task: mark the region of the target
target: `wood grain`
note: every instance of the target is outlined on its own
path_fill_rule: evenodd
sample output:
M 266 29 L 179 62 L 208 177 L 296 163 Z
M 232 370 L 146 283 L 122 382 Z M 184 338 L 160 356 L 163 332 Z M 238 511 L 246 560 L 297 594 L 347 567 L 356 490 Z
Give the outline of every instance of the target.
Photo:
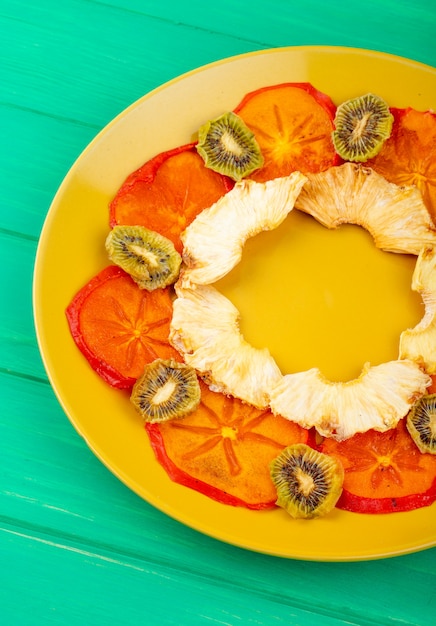
M 236 3 L 224 0 L 219 3 L 127 0 L 123 1 L 51 0 L 7 0 L 0 8 L 2 62 L 0 66 L 1 168 L 0 273 L 0 451 L 1 459 L 0 482 L 0 610 L 3 624 L 131 624 L 143 619 L 147 624 L 288 625 L 359 625 L 426 626 L 434 623 L 436 574 L 434 549 L 386 560 L 360 563 L 311 563 L 270 557 L 226 545 L 184 526 L 148 505 L 119 482 L 93 455 L 66 418 L 48 382 L 37 347 L 32 314 L 32 273 L 38 238 L 50 203 L 70 166 L 99 130 L 124 108 L 151 89 L 180 74 L 220 58 L 275 46 L 326 44 L 376 49 L 436 65 L 436 13 L 431 2 L 379 1 L 334 3 L 275 0 Z

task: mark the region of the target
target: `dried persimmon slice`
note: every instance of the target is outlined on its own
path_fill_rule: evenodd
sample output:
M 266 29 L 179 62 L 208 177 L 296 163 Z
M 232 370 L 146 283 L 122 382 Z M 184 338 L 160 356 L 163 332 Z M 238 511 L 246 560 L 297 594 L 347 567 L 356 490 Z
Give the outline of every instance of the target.
M 323 452 L 340 460 L 344 466 L 345 474 L 342 494 L 337 504 L 338 508 L 360 513 L 388 513 L 408 511 L 430 505 L 436 500 L 436 459 L 434 455 L 421 453 L 407 431 L 403 418 L 394 429 L 382 433 L 371 430 L 361 434 L 357 434 L 341 443 L 327 438 L 320 447 Z
M 182 250 L 180 234 L 202 210 L 212 205 L 235 184 L 228 178 L 207 168 L 195 148 L 195 144 L 188 144 L 157 155 L 127 177 L 110 204 L 110 226 L 121 225 L 140 225 L 164 235 L 173 242 L 178 252 Z
M 421 192 L 423 200 L 433 219 L 436 223 L 436 113 L 429 111 L 421 112 L 410 107 L 405 109 L 391 108 L 391 113 L 395 117 L 391 134 L 384 144 L 379 154 L 372 159 L 368 160 L 366 164 L 382 175 L 389 181 L 401 186 L 416 185 Z
M 188 416 L 159 424 L 146 424 L 146 429 L 157 459 L 173 481 L 194 489 L 222 503 L 254 509 L 272 508 L 275 504 L 277 494 L 269 474 L 269 463 L 290 443 L 307 443 L 310 432 L 279 416 L 275 416 L 268 410 L 257 409 L 235 398 L 211 391 L 202 381 L 200 406 Z
M 309 83 L 285 83 L 262 88 L 247 94 L 234 110 L 252 131 L 260 147 L 264 160 L 264 165 L 249 177 L 261 182 L 278 177 L 289 175 L 292 171 L 299 171 L 303 173 L 320 172 L 340 162 L 340 158 L 335 151 L 331 136 L 336 107 L 329 96 L 317 90 Z
M 145 364 L 158 358 L 182 360 L 180 356 L 168 342 L 169 325 L 172 317 L 172 300 L 169 288 L 148 291 L 139 289 L 132 279 L 121 268 L 109 265 L 84 285 L 74 297 L 66 310 L 66 314 L 72 336 L 76 344 L 96 372 L 113 387 L 130 389 L 142 372 Z
M 431 375 L 431 385 L 427 388 L 427 392 L 428 394 L 432 394 L 436 393 L 436 375 Z

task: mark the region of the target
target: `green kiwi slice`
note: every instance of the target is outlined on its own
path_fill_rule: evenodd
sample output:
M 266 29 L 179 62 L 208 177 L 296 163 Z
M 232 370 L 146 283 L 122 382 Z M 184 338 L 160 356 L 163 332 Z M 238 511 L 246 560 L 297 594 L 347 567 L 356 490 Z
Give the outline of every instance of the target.
M 424 396 L 413 406 L 406 419 L 406 426 L 412 438 L 421 452 L 425 453 L 436 454 L 436 394 L 430 394 Z
M 376 156 L 391 133 L 394 119 L 387 104 L 383 99 L 376 95 L 369 93 L 362 96 L 348 100 L 337 107 L 334 123 L 336 128 L 331 135 L 336 152 L 345 160 L 357 162 L 363 162 Z
M 235 181 L 239 181 L 263 165 L 263 157 L 257 141 L 253 133 L 239 116 L 232 112 L 228 112 L 208 122 L 201 126 L 198 132 L 197 150 L 203 159 L 207 167 L 215 171 L 230 177 Z
M 156 232 L 142 226 L 118 225 L 112 229 L 106 239 L 105 246 L 110 260 L 128 273 L 140 288 L 151 291 L 157 288 L 162 288 L 174 283 L 178 276 L 182 260 L 180 255 L 176 250 L 172 242 L 167 238 Z
M 145 366 L 143 373 L 133 386 L 130 400 L 145 421 L 151 423 L 163 422 L 171 419 L 184 417 L 195 410 L 199 405 L 201 393 L 200 387 L 195 370 L 183 363 L 178 362 L 172 359 L 167 360 L 157 359 Z
M 276 504 L 284 509 L 294 518 L 312 519 L 325 515 L 334 508 L 342 492 L 344 476 L 344 470 L 342 465 L 339 461 L 304 444 L 295 444 L 285 448 L 279 456 L 273 460 L 270 466 L 271 478 L 277 490 L 277 499 Z

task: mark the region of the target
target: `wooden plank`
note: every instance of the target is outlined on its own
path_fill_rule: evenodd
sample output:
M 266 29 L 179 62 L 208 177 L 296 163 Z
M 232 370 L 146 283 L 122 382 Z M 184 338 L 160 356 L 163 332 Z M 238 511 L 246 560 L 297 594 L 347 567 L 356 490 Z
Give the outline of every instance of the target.
M 2 295 L 0 299 L 0 371 L 17 374 L 24 379 L 29 378 L 47 382 L 47 377 L 37 344 L 33 318 L 32 295 L 33 267 L 37 243 L 36 238 L 24 236 L 4 231 L 0 230 L 0 266 L 6 270 L 0 273 L 0 291 Z
M 0 229 L 17 233 L 37 242 L 43 223 L 57 189 L 74 161 L 99 130 L 98 126 L 90 126 L 70 120 L 62 120 L 50 115 L 42 115 L 36 111 L 31 111 L 11 106 L 0 105 L 0 114 L 4 122 L 3 139 L 9 150 L 0 151 L 0 170 L 9 174 L 2 179 L 2 207 Z
M 148 5 L 136 0 L 120 4 L 69 2 L 68 10 L 60 11 L 54 3 L 17 3 L 23 16 L 18 24 L 13 18 L 18 6 L 16 1 L 9 1 L 10 28 L 5 29 L 3 44 L 8 52 L 0 69 L 4 102 L 51 114 L 64 119 L 76 119 L 100 127 L 106 123 L 123 108 L 151 89 L 184 72 L 224 57 L 269 47 L 292 45 L 314 45 L 319 43 L 370 48 L 414 58 L 431 64 L 435 62 L 434 39 L 436 20 L 433 10 L 425 0 L 415 3 L 413 15 L 405 3 L 384 2 L 383 6 L 373 0 L 363 13 L 357 0 L 344 5 L 323 4 L 316 2 L 293 4 L 280 2 L 276 12 L 265 11 L 263 6 L 249 8 L 225 1 L 206 14 L 198 1 L 187 4 L 176 2 L 169 12 L 164 4 L 154 3 Z M 349 24 L 357 10 L 361 15 L 350 31 Z M 317 14 L 317 21 L 307 19 L 314 10 Z M 104 20 L 105 28 L 101 31 L 95 26 Z M 129 37 L 121 36 L 120 23 Z M 79 38 L 82 43 L 79 49 L 76 43 Z M 51 36 L 47 36 L 49 23 Z
M 2 183 L 0 238 L 1 293 L 0 304 L 0 544 L 2 568 L 0 602 L 1 621 L 7 624 L 131 624 L 143 619 L 147 624 L 302 625 L 339 626 L 344 625 L 426 626 L 435 623 L 435 549 L 387 560 L 362 563 L 314 563 L 275 558 L 220 543 L 176 522 L 137 497 L 101 464 L 70 424 L 48 383 L 35 342 L 31 305 L 32 270 L 38 236 L 52 197 L 75 158 L 102 127 L 134 100 L 167 80 L 210 61 L 240 53 L 282 45 L 324 44 L 357 46 L 385 50 L 435 65 L 435 12 L 429 1 L 368 0 L 363 11 L 361 2 L 327 4 L 313 0 L 297 3 L 285 1 L 205 4 L 201 1 L 156 3 L 149 0 L 67 0 L 61 3 L 50 0 L 9 0 L 0 8 L 2 61 L 0 65 L 2 136 L 6 148 L 0 152 Z
M 145 3 L 141 0 L 110 0 L 106 2 L 94 1 L 99 4 L 130 11 L 139 17 L 144 15 L 180 26 L 192 26 L 213 33 L 221 33 L 260 44 L 264 47 L 325 44 L 367 48 L 405 56 L 434 66 L 435 60 L 434 33 L 436 25 L 434 6 L 427 0 L 418 0 L 413 5 L 413 12 L 407 0 L 383 0 L 370 0 L 365 3 L 365 11 L 360 0 L 350 0 L 346 3 L 323 3 L 318 0 L 307 0 L 300 2 L 275 1 L 268 5 L 243 2 L 233 3 L 227 0 L 209 6 L 208 11 L 204 11 L 204 3 L 200 0 L 193 0 L 188 3 L 159 4 L 149 0 Z
M 3 44 L 8 51 L 0 70 L 4 102 L 57 116 L 61 119 L 81 121 L 100 127 L 108 122 L 126 106 L 153 88 L 180 74 L 220 58 L 266 47 L 241 36 L 236 37 L 218 33 L 211 39 L 211 31 L 187 25 L 182 27 L 170 20 L 154 19 L 136 12 L 90 2 L 71 2 L 60 10 L 58 4 L 51 2 L 34 3 L 29 0 L 23 3 L 10 2 L 10 19 L 4 32 Z M 17 22 L 13 16 L 18 10 L 23 17 Z M 105 29 L 99 29 L 98 24 L 103 22 Z
M 2 614 L 11 624 L 30 619 L 32 624 L 104 624 L 129 625 L 142 621 L 151 626 L 186 624 L 193 626 L 204 624 L 231 626 L 239 623 L 249 626 L 262 624 L 311 626 L 315 623 L 327 626 L 389 624 L 389 621 L 351 621 L 347 609 L 341 614 L 332 616 L 325 614 L 321 605 L 304 608 L 284 599 L 258 594 L 257 588 L 246 588 L 242 595 L 236 581 L 230 579 L 218 585 L 206 576 L 186 571 L 181 576 L 179 571 L 137 559 L 108 556 L 40 537 L 30 537 L 24 533 L 15 531 L 6 535 L 7 541 L 5 555 L 12 580 L 20 580 L 25 592 L 25 604 L 17 604 L 14 600 L 13 588 L 7 582 L 0 592 L 4 597 L 2 604 Z M 14 554 L 18 551 L 27 556 L 21 560 L 14 560 Z M 404 626 L 410 626 L 412 622 L 403 621 Z M 41 589 L 47 590 L 41 595 Z

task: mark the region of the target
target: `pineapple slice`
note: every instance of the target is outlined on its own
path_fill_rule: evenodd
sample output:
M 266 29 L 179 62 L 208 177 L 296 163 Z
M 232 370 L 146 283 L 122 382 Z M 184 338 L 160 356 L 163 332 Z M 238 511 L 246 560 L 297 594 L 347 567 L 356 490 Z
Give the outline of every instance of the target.
M 333 383 L 324 378 L 319 369 L 315 368 L 303 372 L 286 375 L 271 389 L 270 406 L 273 412 L 293 421 L 305 428 L 315 427 L 321 436 L 330 437 L 339 441 L 347 439 L 357 433 L 365 432 L 371 429 L 383 432 L 395 427 L 400 419 L 404 417 L 416 401 L 423 396 L 427 388 L 431 383 L 431 379 L 415 362 L 406 360 L 397 360 L 374 366 L 365 365 L 360 376 L 353 381 Z
M 344 222 L 360 225 L 370 232 L 377 247 L 390 252 L 418 254 L 424 245 L 436 245 L 436 230 L 418 188 L 411 186 L 398 186 L 390 182 L 370 168 L 359 164 L 346 163 L 316 174 L 308 174 L 309 181 L 302 190 L 295 204 L 296 208 L 311 215 L 326 227 L 334 229 Z
M 400 358 L 413 360 L 425 366 L 426 371 L 430 374 L 436 374 L 436 249 L 432 247 L 426 247 L 421 252 L 417 260 L 412 281 L 412 289 L 421 295 L 425 309 L 424 315 L 420 322 L 412 329 L 405 330 L 400 336 Z
M 260 183 L 247 179 L 236 184 L 234 188 L 210 207 L 201 212 L 182 234 L 181 238 L 184 246 L 183 253 L 183 260 L 186 265 L 183 275 L 184 285 L 203 284 L 212 284 L 224 276 L 239 263 L 245 241 L 259 232 L 276 228 L 286 217 L 293 208 L 296 198 L 307 179 L 302 173 L 295 171 L 288 176 Z
M 176 284 L 177 297 L 173 305 L 173 313 L 169 338 L 171 343 L 181 354 L 187 364 L 196 369 L 209 386 L 211 390 L 234 396 L 258 408 L 267 408 L 269 401 L 268 390 L 279 381 L 282 375 L 274 360 L 267 349 L 260 350 L 253 347 L 245 341 L 239 329 L 239 312 L 230 301 L 213 287 L 208 285 L 199 285 L 194 289 L 185 288 Z
M 170 342 L 180 353 L 187 364 L 195 368 L 212 390 L 233 396 L 258 408 L 267 408 L 307 428 L 315 427 L 321 435 L 341 440 L 371 429 L 383 432 L 395 427 L 431 384 L 429 362 L 436 369 L 436 352 L 429 348 L 436 343 L 436 281 L 431 279 L 435 269 L 436 229 L 417 189 L 393 185 L 368 167 L 348 163 L 317 174 L 304 175 L 297 171 L 289 176 L 261 183 L 247 180 L 236 184 L 233 190 L 199 215 L 182 235 L 184 268 L 175 286 L 176 294 L 170 331 Z M 238 309 L 212 285 L 240 261 L 245 240 L 264 230 L 276 228 L 294 207 L 312 215 L 328 228 L 335 228 L 342 223 L 354 223 L 365 227 L 372 235 L 377 246 L 388 251 L 418 255 L 422 250 L 415 277 L 415 289 L 422 293 L 426 306 L 426 317 L 417 328 L 403 333 L 400 360 L 375 366 L 365 365 L 360 376 L 352 381 L 334 383 L 327 380 L 317 368 L 283 376 L 268 349 L 256 349 L 246 342 L 240 331 Z

